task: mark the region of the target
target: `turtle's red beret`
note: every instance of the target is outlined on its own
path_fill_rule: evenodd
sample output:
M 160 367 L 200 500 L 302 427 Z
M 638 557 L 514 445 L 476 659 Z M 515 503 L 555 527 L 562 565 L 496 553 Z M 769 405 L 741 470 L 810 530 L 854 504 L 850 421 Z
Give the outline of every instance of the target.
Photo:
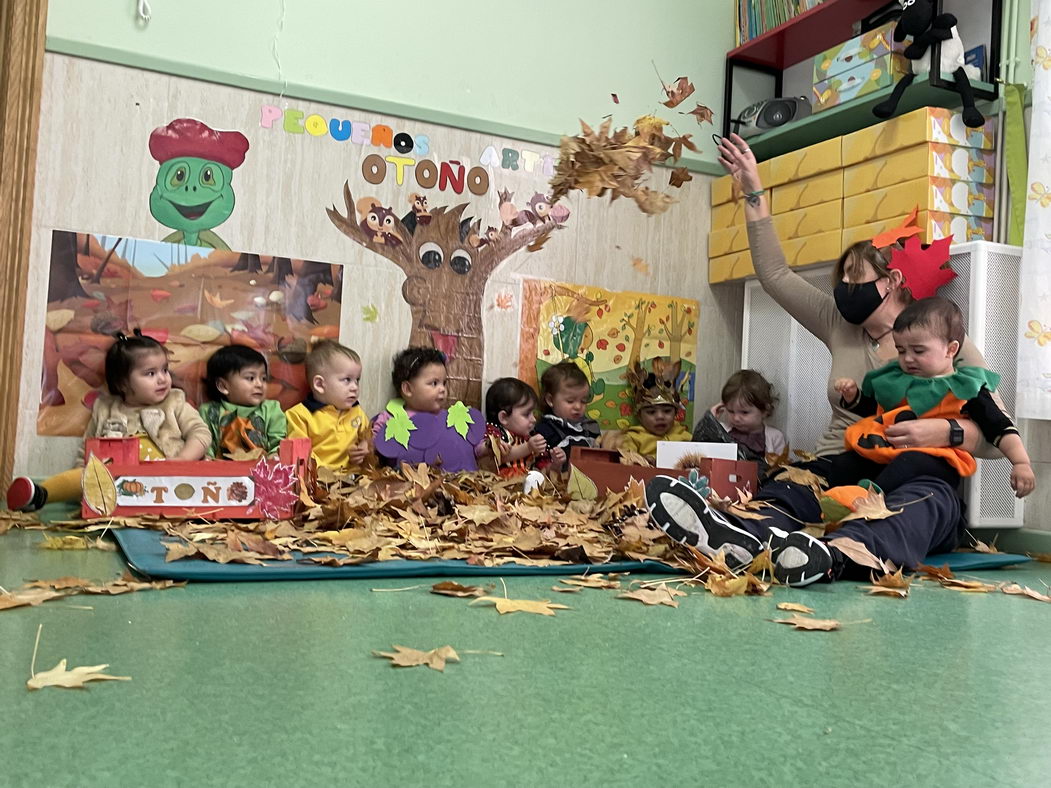
M 165 126 L 156 128 L 151 134 L 149 140 L 149 149 L 152 156 L 161 163 L 180 156 L 190 156 L 217 162 L 234 169 L 242 164 L 249 146 L 247 138 L 239 131 L 217 131 L 200 121 L 188 118 L 180 118 L 174 120 Z

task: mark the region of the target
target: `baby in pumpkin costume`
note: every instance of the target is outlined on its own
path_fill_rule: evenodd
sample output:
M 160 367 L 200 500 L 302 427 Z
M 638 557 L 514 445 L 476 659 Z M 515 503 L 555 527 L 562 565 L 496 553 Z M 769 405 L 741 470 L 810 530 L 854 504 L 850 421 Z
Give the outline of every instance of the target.
M 636 361 L 629 366 L 626 377 L 639 423 L 624 430 L 621 448 L 639 453 L 651 461 L 655 461 L 658 441 L 692 441 L 692 435 L 678 418 L 685 410 L 682 394 L 682 387 L 686 381 L 677 384 L 681 371 L 681 360 L 669 365 L 660 357 L 653 359 L 651 371 L 647 371 Z
M 1026 449 L 1011 419 L 1005 415 L 992 396 L 1000 377 L 986 368 L 955 366 L 954 361 L 964 338 L 964 320 L 959 308 L 947 299 L 934 297 L 918 300 L 903 310 L 894 323 L 893 333 L 900 360 L 867 373 L 860 389 L 855 380 L 841 379 L 834 382 L 845 407 L 865 417 L 846 429 L 845 442 L 848 452 L 833 459 L 836 465 L 856 478 L 868 477 L 881 491 L 888 492 L 919 476 L 934 476 L 956 486 L 962 477 L 973 475 L 977 467 L 974 457 L 960 446 L 964 435 L 955 420 L 968 417 L 980 427 L 984 436 L 1012 462 L 1011 484 L 1019 498 L 1029 494 L 1035 488 L 1035 478 Z M 894 423 L 919 418 L 949 419 L 952 433 L 948 447 L 894 447 L 885 435 L 886 428 Z M 858 488 L 834 488 L 825 492 L 826 497 L 850 508 L 848 500 Z

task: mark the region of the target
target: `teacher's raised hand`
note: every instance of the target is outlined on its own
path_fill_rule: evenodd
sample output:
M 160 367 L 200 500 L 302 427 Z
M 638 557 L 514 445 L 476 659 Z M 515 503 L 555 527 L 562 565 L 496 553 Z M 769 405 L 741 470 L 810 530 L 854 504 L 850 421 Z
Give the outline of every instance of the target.
M 755 220 L 769 215 L 769 210 L 764 196 L 765 192 L 759 175 L 755 156 L 745 140 L 734 132 L 728 137 L 717 137 L 719 161 L 736 182 L 746 202 L 746 219 Z

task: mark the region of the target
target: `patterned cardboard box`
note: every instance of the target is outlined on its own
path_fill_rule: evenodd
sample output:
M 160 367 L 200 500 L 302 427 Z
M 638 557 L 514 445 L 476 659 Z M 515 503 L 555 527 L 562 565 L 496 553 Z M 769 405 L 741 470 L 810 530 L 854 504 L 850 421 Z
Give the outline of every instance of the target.
M 896 23 L 892 21 L 828 49 L 814 57 L 812 83 L 817 83 L 894 52 L 902 52 L 907 44 L 893 42 L 893 31 Z
M 843 196 L 851 196 L 905 182 L 923 174 L 934 177 L 989 184 L 995 181 L 996 155 L 994 151 L 937 143 L 924 143 L 844 168 L 843 183 Z
M 901 214 L 902 210 L 911 206 L 918 205 L 920 209 L 945 213 L 993 217 L 995 204 L 995 191 L 992 185 L 973 183 L 942 178 L 922 177 L 892 186 L 845 198 L 843 205 L 843 227 L 853 227 L 883 220 Z
M 867 61 L 854 68 L 813 84 L 811 100 L 814 114 L 819 113 L 890 86 L 894 84 L 901 76 L 909 72 L 909 61 L 901 55 L 893 53 L 876 59 Z
M 990 218 L 930 211 L 921 211 L 917 216 L 917 224 L 924 230 L 918 237 L 926 243 L 952 235 L 956 243 L 978 240 L 991 240 L 993 235 L 993 220 Z M 845 248 L 859 241 L 868 240 L 885 231 L 901 225 L 908 216 L 902 215 L 869 224 L 847 228 L 842 231 L 842 246 Z
M 926 107 L 841 137 L 842 149 L 841 159 L 843 166 L 848 166 L 925 142 L 934 142 L 990 150 L 996 149 L 995 118 L 988 119 L 982 127 L 971 129 L 964 124 L 960 113 L 953 110 L 934 107 Z

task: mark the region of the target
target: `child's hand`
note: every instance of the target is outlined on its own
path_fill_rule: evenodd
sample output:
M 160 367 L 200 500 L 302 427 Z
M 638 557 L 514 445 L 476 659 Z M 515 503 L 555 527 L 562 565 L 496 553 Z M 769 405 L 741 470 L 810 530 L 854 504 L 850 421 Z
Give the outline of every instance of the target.
M 560 470 L 564 468 L 567 458 L 565 450 L 559 447 L 551 448 L 551 459 L 554 466 Z
M 532 435 L 531 435 L 527 442 L 529 449 L 532 454 L 541 454 L 547 450 L 547 442 L 543 435 L 537 433 Z
M 1013 465 L 1011 476 L 1011 486 L 1015 490 L 1017 498 L 1023 498 L 1030 494 L 1035 488 L 1035 475 L 1031 465 L 1028 463 L 1020 463 Z
M 858 393 L 858 387 L 856 381 L 848 378 L 840 378 L 835 381 L 834 386 L 834 390 L 839 393 L 845 402 L 852 403 L 857 399 Z
M 348 458 L 351 464 L 356 465 L 361 464 L 365 460 L 369 453 L 369 447 L 367 441 L 363 441 L 350 448 L 348 452 Z

